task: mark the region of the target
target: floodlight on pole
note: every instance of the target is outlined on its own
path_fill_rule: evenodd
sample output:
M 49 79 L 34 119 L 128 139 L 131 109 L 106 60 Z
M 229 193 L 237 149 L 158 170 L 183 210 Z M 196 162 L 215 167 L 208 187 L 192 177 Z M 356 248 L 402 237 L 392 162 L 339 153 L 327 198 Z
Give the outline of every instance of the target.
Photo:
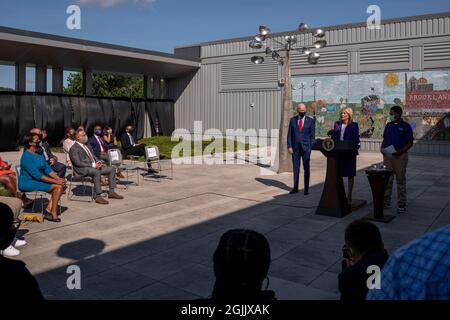
M 318 40 L 314 42 L 313 46 L 318 49 L 320 48 L 324 48 L 327 44 L 326 40 Z
M 308 29 L 308 25 L 305 23 L 300 23 L 298 27 L 298 31 L 302 33 L 306 32 Z
M 323 29 L 317 28 L 319 29 L 315 29 L 313 32 L 313 36 L 317 38 L 321 38 L 325 36 L 325 31 Z
M 251 62 L 255 64 L 262 64 L 264 61 L 264 57 L 260 56 L 254 56 L 251 58 Z
M 259 33 L 262 35 L 268 35 L 271 31 L 268 27 L 264 26 L 260 26 L 259 29 Z
M 266 35 L 260 34 L 259 34 L 255 36 L 255 40 L 261 42 L 265 41 L 266 39 Z
M 253 40 L 251 42 L 250 40 L 249 46 L 250 48 L 255 49 L 261 49 L 263 45 L 263 43 L 261 41 Z
M 311 30 L 306 23 L 300 23 L 295 32 L 283 36 L 269 37 L 268 35 L 272 31 L 266 26 L 259 26 L 259 32 L 249 43 L 250 48 L 260 50 L 277 62 L 282 68 L 281 72 L 282 76 L 278 84 L 283 87 L 283 105 L 281 111 L 277 153 L 278 153 L 278 173 L 292 171 L 291 156 L 288 152 L 286 137 L 288 133 L 289 120 L 293 113 L 292 106 L 292 92 L 291 79 L 292 75 L 291 66 L 292 55 L 291 51 L 295 50 L 304 56 L 308 64 L 316 65 L 321 55 L 315 51 L 326 46 L 327 42 L 323 38 L 326 32 L 322 29 L 317 29 Z M 262 55 L 256 55 L 251 58 L 251 62 L 258 65 L 264 63 L 265 59 Z M 313 37 L 313 44 L 312 46 L 307 42 Z M 299 33 L 309 34 L 309 36 L 299 36 Z M 303 86 L 302 91 L 302 101 L 303 99 Z

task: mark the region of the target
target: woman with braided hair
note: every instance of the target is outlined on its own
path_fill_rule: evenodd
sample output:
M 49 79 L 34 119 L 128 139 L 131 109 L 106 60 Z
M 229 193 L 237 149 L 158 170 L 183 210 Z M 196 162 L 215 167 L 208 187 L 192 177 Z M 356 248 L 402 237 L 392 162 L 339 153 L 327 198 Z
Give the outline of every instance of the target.
M 216 279 L 211 299 L 219 302 L 240 301 L 262 302 L 267 301 L 276 300 L 274 291 L 269 290 L 262 290 L 262 285 L 267 276 L 271 260 L 270 247 L 266 238 L 261 234 L 252 230 L 236 229 L 232 229 L 223 234 L 214 255 L 214 271 Z

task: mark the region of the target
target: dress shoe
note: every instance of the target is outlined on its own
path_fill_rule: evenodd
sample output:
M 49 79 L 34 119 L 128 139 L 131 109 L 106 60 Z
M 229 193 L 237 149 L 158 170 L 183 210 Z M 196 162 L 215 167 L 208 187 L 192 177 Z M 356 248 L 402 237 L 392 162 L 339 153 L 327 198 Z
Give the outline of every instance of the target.
M 309 191 L 307 190 L 305 190 L 304 193 L 304 195 L 309 195 Z
M 296 188 L 292 189 L 289 193 L 289 194 L 293 194 L 298 193 L 298 189 Z
M 98 195 L 95 199 L 95 202 L 98 204 L 109 204 L 109 202 L 103 198 L 103 197 L 99 195 L 99 197 Z
M 108 194 L 108 198 L 111 199 L 124 199 L 124 197 L 120 195 L 115 192 L 109 192 Z

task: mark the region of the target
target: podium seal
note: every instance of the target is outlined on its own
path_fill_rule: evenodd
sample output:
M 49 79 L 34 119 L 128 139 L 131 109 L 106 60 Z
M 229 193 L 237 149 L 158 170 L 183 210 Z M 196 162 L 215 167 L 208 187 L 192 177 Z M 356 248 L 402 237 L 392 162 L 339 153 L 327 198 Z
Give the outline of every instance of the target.
M 335 148 L 335 144 L 334 140 L 330 138 L 325 138 L 322 143 L 322 147 L 325 151 L 329 152 L 333 150 Z

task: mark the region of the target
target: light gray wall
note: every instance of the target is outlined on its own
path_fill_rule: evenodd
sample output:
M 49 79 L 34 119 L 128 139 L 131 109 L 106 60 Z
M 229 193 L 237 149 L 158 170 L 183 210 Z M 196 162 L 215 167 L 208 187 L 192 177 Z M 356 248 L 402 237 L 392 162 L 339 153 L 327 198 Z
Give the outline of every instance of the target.
M 169 97 L 175 100 L 175 128 L 186 128 L 192 132 L 194 120 L 203 121 L 203 129 L 216 128 L 221 130 L 241 128 L 245 130 L 249 128 L 275 129 L 279 127 L 282 92 L 276 81 L 281 77 L 281 70 L 269 56 L 262 65 L 253 65 L 250 61 L 250 57 L 257 54 L 265 56 L 264 52 L 252 49 L 248 47 L 249 37 L 240 39 L 219 41 L 200 45 L 201 59 L 201 69 L 195 73 L 183 78 L 169 81 Z M 307 63 L 305 57 L 297 53 L 292 56 L 292 75 L 334 74 L 350 74 L 364 72 L 428 70 L 440 68 L 450 68 L 450 13 L 431 16 L 406 18 L 381 24 L 381 30 L 369 30 L 362 24 L 326 28 L 327 47 L 320 50 L 321 58 L 318 65 L 312 66 Z M 309 36 L 302 34 L 297 36 L 299 44 L 305 41 L 307 45 L 312 45 L 312 40 L 304 40 Z M 363 143 L 363 149 L 372 150 L 374 142 Z M 282 41 L 283 34 L 275 35 L 275 40 Z M 254 108 L 249 107 L 254 102 Z

